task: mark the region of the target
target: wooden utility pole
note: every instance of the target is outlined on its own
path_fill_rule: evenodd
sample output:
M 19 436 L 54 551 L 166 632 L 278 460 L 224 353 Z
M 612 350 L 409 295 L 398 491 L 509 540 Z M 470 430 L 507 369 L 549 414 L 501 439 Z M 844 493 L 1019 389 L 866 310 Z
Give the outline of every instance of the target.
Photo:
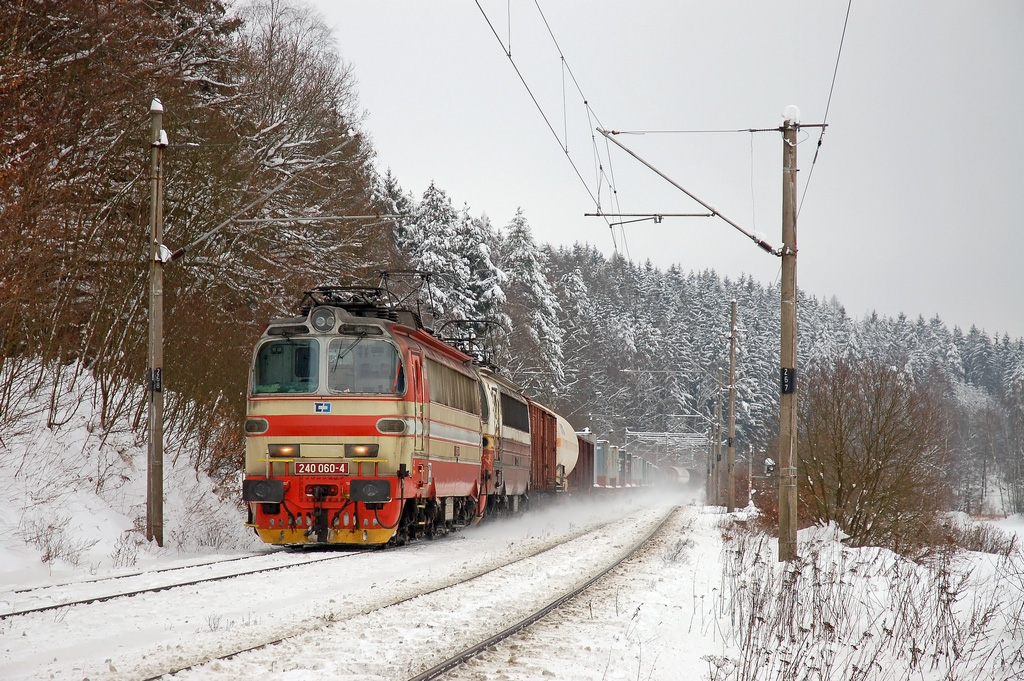
M 719 506 L 723 505 L 722 493 L 723 479 L 722 442 L 722 422 L 723 408 L 722 391 L 724 383 L 723 376 L 723 371 L 721 366 L 718 371 L 718 386 L 717 399 L 715 413 L 715 448 L 716 452 L 715 463 L 716 467 L 715 486 L 715 505 Z
M 163 363 L 163 270 L 165 265 L 183 256 L 187 252 L 210 238 L 247 211 L 265 201 L 291 183 L 302 171 L 291 173 L 283 181 L 189 244 L 172 252 L 163 244 L 163 181 L 162 160 L 164 148 L 168 145 L 167 136 L 162 127 L 163 106 L 159 98 L 154 98 L 151 103 L 151 177 L 149 333 L 148 409 L 147 514 L 146 539 L 155 540 L 159 546 L 163 546 L 163 437 L 164 407 L 162 367 Z M 308 167 L 312 167 L 355 141 L 355 136 L 350 136 L 326 153 L 316 158 Z M 275 218 L 271 220 L 354 219 L 365 216 L 301 216 L 293 218 Z
M 714 458 L 714 445 L 713 441 L 714 433 L 714 425 L 709 420 L 708 427 L 707 450 L 707 466 L 706 489 L 706 505 L 714 505 L 714 487 L 713 482 L 715 473 Z
M 732 513 L 736 508 L 735 455 L 735 412 L 736 390 L 736 337 L 737 315 L 737 304 L 734 299 L 731 303 L 730 350 L 729 388 L 729 408 L 727 445 L 728 449 L 727 478 L 728 491 L 727 496 L 728 512 Z
M 158 546 L 163 546 L 163 417 L 164 401 L 162 388 L 163 336 L 163 231 L 163 208 L 162 153 L 168 142 L 162 127 L 163 108 L 160 99 L 154 98 L 151 104 L 151 164 L 150 257 L 149 323 L 148 420 L 147 503 L 147 522 L 146 535 L 148 540 L 155 540 Z
M 753 447 L 748 445 L 747 465 L 748 473 L 747 479 L 746 500 L 747 505 L 750 505 L 752 501 L 752 491 L 753 469 Z
M 781 306 L 781 340 L 779 458 L 779 560 L 788 562 L 797 559 L 797 356 L 796 213 L 797 181 L 797 131 L 799 127 L 799 113 L 795 106 L 786 108 L 783 128 L 783 196 Z

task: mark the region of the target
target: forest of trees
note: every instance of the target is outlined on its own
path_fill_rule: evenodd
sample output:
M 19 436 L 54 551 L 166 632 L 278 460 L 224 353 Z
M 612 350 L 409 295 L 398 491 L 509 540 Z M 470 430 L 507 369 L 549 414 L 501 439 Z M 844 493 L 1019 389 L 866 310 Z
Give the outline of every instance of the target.
M 769 455 L 778 429 L 779 285 L 635 263 L 587 244 L 557 247 L 535 242 L 530 222 L 544 219 L 519 212 L 497 225 L 432 184 L 418 196 L 404 189 L 375 153 L 359 107 L 354 75 L 338 54 L 322 20 L 298 2 L 263 0 L 234 5 L 218 0 L 14 0 L 0 7 L 0 385 L 0 448 L 5 429 L 17 427 L 26 371 L 56 392 L 87 371 L 95 378 L 105 428 L 146 429 L 149 105 L 155 95 L 163 100 L 169 145 L 164 154 L 166 242 L 172 249 L 192 243 L 220 223 L 227 226 L 165 269 L 165 372 L 169 428 L 198 435 L 201 446 L 190 453 L 197 468 L 228 475 L 238 466 L 249 352 L 267 318 L 293 313 L 302 292 L 318 284 L 375 283 L 379 269 L 429 270 L 438 320 L 487 319 L 495 323 L 493 361 L 532 395 L 566 416 L 574 426 L 622 439 L 625 430 L 677 431 L 688 414 L 709 419 L 719 398 L 718 369 L 728 366 L 730 301 L 737 301 L 740 323 L 737 387 L 737 446 L 742 456 Z M 943 456 L 929 458 L 953 508 L 975 513 L 996 494 L 1007 510 L 1024 511 L 1024 340 L 949 327 L 938 318 L 849 318 L 840 302 L 801 295 L 798 305 L 800 374 L 821 379 L 806 394 L 849 378 L 835 367 L 860 372 L 861 384 L 908 385 L 924 393 Z M 813 409 L 823 402 L 804 400 L 803 423 L 829 427 Z M 295 180 L 245 212 L 240 211 L 287 178 Z M 313 220 L 317 216 L 365 216 L 359 219 Z
M 145 425 L 146 404 L 140 378 L 146 375 L 149 184 L 149 106 L 154 96 L 162 99 L 169 145 L 164 154 L 166 244 L 173 250 L 190 244 L 226 220 L 321 215 L 374 214 L 373 148 L 362 130 L 352 72 L 338 57 L 328 30 L 308 9 L 271 0 L 232 7 L 219 0 L 122 1 L 15 0 L 0 7 L 0 279 L 0 392 L 7 420 L 17 415 L 18 396 L 11 393 L 15 378 L 31 371 L 53 378 L 56 392 L 86 369 L 96 378 L 104 424 Z M 232 223 L 166 269 L 164 306 L 169 425 L 204 434 L 197 462 L 205 466 L 225 431 L 234 433 L 243 403 L 247 355 L 262 321 L 289 308 L 300 292 L 344 271 L 356 274 L 381 268 L 391 261 L 390 227 L 373 221 Z M 245 214 L 238 211 L 291 177 L 296 179 Z

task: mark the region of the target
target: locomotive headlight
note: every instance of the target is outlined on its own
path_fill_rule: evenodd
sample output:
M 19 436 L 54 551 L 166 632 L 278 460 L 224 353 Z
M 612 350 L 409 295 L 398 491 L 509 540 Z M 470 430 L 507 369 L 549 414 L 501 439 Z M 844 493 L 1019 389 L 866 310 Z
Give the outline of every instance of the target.
M 245 432 L 249 434 L 257 434 L 255 435 L 266 433 L 269 429 L 269 423 L 267 419 L 259 418 L 247 418 L 244 427 Z
M 377 456 L 378 452 L 378 444 L 345 444 L 344 449 L 344 455 L 348 458 L 372 458 Z
M 333 311 L 329 308 L 321 307 L 314 310 L 311 316 L 311 321 L 312 325 L 316 331 L 323 333 L 327 332 L 333 329 L 335 320 Z
M 270 457 L 296 457 L 300 456 L 300 446 L 297 444 L 268 444 L 268 451 Z
M 407 425 L 405 419 L 389 418 L 385 418 L 378 421 L 376 425 L 378 432 L 385 434 L 400 434 L 405 433 L 407 429 Z

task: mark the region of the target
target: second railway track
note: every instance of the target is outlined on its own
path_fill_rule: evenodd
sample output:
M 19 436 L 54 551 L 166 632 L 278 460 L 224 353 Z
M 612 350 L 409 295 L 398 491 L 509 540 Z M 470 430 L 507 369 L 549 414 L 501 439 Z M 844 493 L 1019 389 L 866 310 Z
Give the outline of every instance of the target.
M 429 681 L 440 678 L 476 657 L 480 653 L 508 639 L 549 615 L 566 603 L 576 598 L 621 565 L 635 554 L 657 533 L 661 531 L 672 515 L 668 513 L 649 532 L 639 537 L 635 543 L 590 578 L 501 631 L 481 641 L 464 648 L 440 663 L 410 678 L 409 681 Z M 681 510 L 677 507 L 673 512 L 677 513 Z

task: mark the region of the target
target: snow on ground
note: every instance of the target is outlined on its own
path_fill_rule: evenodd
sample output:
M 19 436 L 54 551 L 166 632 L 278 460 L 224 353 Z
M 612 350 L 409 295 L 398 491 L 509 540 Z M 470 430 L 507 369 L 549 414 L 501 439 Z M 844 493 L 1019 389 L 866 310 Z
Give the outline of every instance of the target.
M 290 674 L 331 669 L 330 679 L 394 678 L 405 660 L 429 660 L 445 648 L 432 636 L 439 631 L 469 627 L 468 637 L 490 619 L 500 620 L 506 606 L 518 611 L 529 605 L 528 592 L 540 586 L 552 593 L 630 541 L 636 525 L 651 524 L 660 511 L 625 499 L 608 503 L 544 511 L 512 520 L 483 525 L 434 541 L 370 553 L 320 552 L 271 556 L 332 558 L 303 566 L 100 602 L 84 606 L 33 613 L 4 621 L 0 631 L 0 679 L 44 678 L 141 679 L 229 652 L 254 647 L 287 635 L 296 637 L 273 647 L 186 673 L 183 678 L 204 679 L 271 678 L 286 670 Z M 364 616 L 358 614 L 415 595 L 527 553 L 536 546 L 554 547 L 536 563 L 488 576 L 489 585 L 466 586 L 456 594 L 446 592 Z M 0 591 L 0 613 L 35 606 L 35 595 Z M 597 539 L 569 541 L 584 526 L 628 517 Z M 590 557 L 578 566 L 557 552 L 574 550 Z M 466 608 L 476 598 L 479 611 L 470 617 Z M 159 584 L 176 574 L 150 577 Z M 58 588 L 71 594 L 73 585 Z M 363 650 L 379 646 L 371 656 Z M 457 640 L 455 632 L 445 640 Z
M 843 547 L 834 528 L 815 528 L 799 533 L 801 560 L 790 566 L 777 563 L 777 542 L 749 528 L 748 512 L 726 515 L 719 509 L 699 508 L 675 517 L 669 531 L 658 536 L 642 554 L 549 619 L 492 648 L 457 673 L 444 677 L 458 681 L 556 679 L 575 681 L 602 680 L 861 679 L 868 681 L 906 679 L 1024 679 L 1024 632 L 1020 613 L 1024 605 L 1024 564 L 1018 551 L 1014 563 L 980 553 L 961 556 L 949 565 L 917 566 L 879 548 L 855 550 Z
M 697 505 L 683 505 L 649 547 L 553 616 L 489 650 L 446 679 L 520 681 L 545 678 L 577 680 L 690 679 L 1019 679 L 1023 674 L 1021 611 L 1024 570 L 983 554 L 963 556 L 947 570 L 913 565 L 881 549 L 845 549 L 827 527 L 801 533 L 801 569 L 776 563 L 777 544 L 747 529 L 746 513 L 730 514 Z M 519 603 L 542 586 L 541 601 L 548 602 L 559 584 L 585 580 L 592 568 L 620 552 L 659 515 L 684 500 L 656 494 L 631 499 L 563 507 L 471 528 L 451 537 L 300 568 L 37 614 L 0 622 L 0 679 L 138 679 L 288 634 L 295 636 L 281 644 L 182 673 L 174 678 L 309 681 L 325 679 L 403 679 L 440 661 L 457 638 L 470 644 L 474 635 L 517 622 Z M 490 565 L 494 559 L 551 541 L 566 548 L 462 591 L 438 594 L 408 608 L 350 620 L 350 615 Z M 613 518 L 628 519 L 581 544 L 570 539 L 581 526 Z M 4 590 L 0 602 L 24 598 Z
M 172 432 L 165 436 L 164 492 L 164 548 L 145 540 L 147 452 L 145 434 L 125 430 L 103 431 L 93 404 L 95 385 L 85 375 L 63 384 L 54 419 L 61 425 L 46 427 L 51 394 L 45 385 L 17 407 L 17 414 L 9 414 L 0 435 L 0 496 L 6 503 L 0 505 L 0 584 L 26 584 L 158 563 L 190 556 L 256 547 L 258 543 L 241 522 L 237 499 L 218 497 L 212 480 L 195 472 L 188 459 L 189 444 Z
M 293 681 L 333 678 L 406 678 L 408 663 L 361 674 L 361 662 L 326 641 L 355 638 L 364 655 L 401 659 L 402 641 L 429 640 L 432 630 L 440 650 L 447 621 L 479 621 L 488 615 L 471 614 L 457 597 L 432 604 L 433 623 L 410 621 L 380 632 L 381 621 L 366 622 L 360 634 L 337 620 L 362 602 L 416 589 L 539 541 L 564 542 L 572 556 L 507 577 L 502 587 L 490 587 L 494 599 L 510 598 L 557 573 L 564 582 L 565 563 L 578 568 L 581 578 L 589 566 L 621 550 L 626 540 L 612 533 L 583 552 L 564 537 L 603 517 L 636 518 L 635 536 L 652 514 L 679 503 L 683 508 L 648 548 L 558 613 L 488 651 L 447 678 L 460 680 L 595 679 L 724 680 L 729 679 L 1004 680 L 1024 678 L 1024 563 L 1019 546 L 1008 557 L 966 551 L 928 565 L 916 565 L 880 549 L 847 549 L 833 527 L 800 532 L 800 562 L 779 565 L 776 542 L 754 530 L 749 510 L 730 514 L 677 497 L 653 496 L 535 514 L 511 521 L 482 525 L 438 541 L 348 558 L 344 572 L 326 563 L 288 578 L 281 572 L 112 601 L 78 612 L 73 608 L 0 621 L 0 679 L 139 679 L 168 661 L 188 662 L 278 633 L 312 632 L 285 645 L 184 673 L 182 678 Z M 16 428 L 0 436 L 0 492 L 7 502 L 0 507 L 0 603 L 10 610 L 25 586 L 79 582 L 98 576 L 263 550 L 243 526 L 244 514 L 180 457 L 167 457 L 164 549 L 141 540 L 138 530 L 145 514 L 145 444 L 130 433 L 103 433 L 87 408 L 70 407 L 67 424 L 51 430 L 41 421 L 46 394 Z M 1020 516 L 991 523 L 1019 536 L 1024 530 Z M 69 402 L 88 403 L 86 385 Z

